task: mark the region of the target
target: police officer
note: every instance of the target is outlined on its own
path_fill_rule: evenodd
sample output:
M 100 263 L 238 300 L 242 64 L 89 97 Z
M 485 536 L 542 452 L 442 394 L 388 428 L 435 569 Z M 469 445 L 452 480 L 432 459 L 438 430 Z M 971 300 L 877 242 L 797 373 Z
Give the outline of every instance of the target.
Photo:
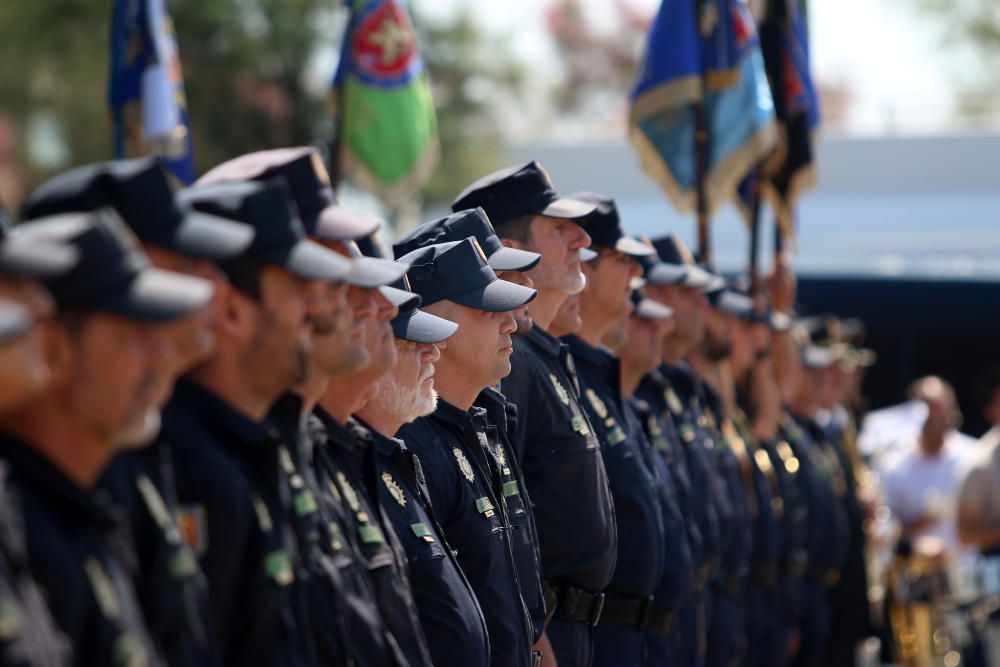
M 510 373 L 511 335 L 517 326 L 511 313 L 535 298 L 535 291 L 497 278 L 488 265 L 484 251 L 474 238 L 463 241 L 427 246 L 399 258 L 412 266 L 407 274 L 414 291 L 423 298 L 423 309 L 460 324 L 458 332 L 450 339 L 436 367 L 436 385 L 441 399 L 435 412 L 401 428 L 402 437 L 420 458 L 426 477 L 433 508 L 481 604 L 489 631 L 491 665 L 530 665 L 534 631 L 522 595 L 511 544 L 513 528 L 501 480 L 505 473 L 502 452 L 489 443 L 486 411 L 473 405 L 480 392 Z
M 52 316 L 54 308 L 51 298 L 37 281 L 40 277 L 57 275 L 69 270 L 77 260 L 77 254 L 70 246 L 49 242 L 31 233 L 0 237 L 0 345 L 0 415 L 13 411 L 45 390 L 50 378 L 48 365 L 42 354 L 40 331 L 43 320 Z M 6 631 L 0 642 L 0 664 L 15 666 L 57 666 L 70 664 L 69 646 L 57 627 L 48 609 L 42 590 L 31 576 L 26 549 L 25 529 L 19 495 L 7 483 L 7 467 L 0 463 L 0 606 Z
M 705 302 L 702 292 L 713 283 L 712 277 L 694 264 L 693 259 L 681 240 L 673 234 L 650 241 L 657 252 L 646 265 L 644 291 L 652 298 L 673 308 L 675 327 L 663 340 L 663 365 L 643 378 L 637 393 L 664 419 L 671 423 L 677 436 L 693 487 L 703 492 L 691 512 L 701 540 L 690 542 L 698 547 L 691 553 L 695 566 L 691 596 L 682 608 L 679 620 L 681 634 L 689 636 L 693 644 L 689 664 L 703 665 L 707 653 L 708 615 L 710 608 L 709 583 L 715 576 L 726 541 L 723 525 L 732 515 L 732 505 L 715 464 L 713 435 L 709 430 L 697 379 L 684 359 L 704 337 Z
M 158 437 L 148 448 L 122 454 L 114 459 L 100 482 L 127 511 L 137 557 L 136 585 L 148 624 L 167 662 L 172 665 L 219 665 L 218 647 L 212 630 L 207 584 L 189 546 L 184 542 L 176 519 L 178 510 L 172 450 L 166 438 Z M 199 213 L 176 202 L 166 171 L 156 160 L 150 158 L 97 164 L 74 169 L 49 181 L 35 191 L 22 208 L 26 219 L 61 212 L 92 210 L 102 206 L 113 207 L 141 241 L 154 266 L 220 282 L 216 262 L 234 258 L 248 247 L 255 235 L 251 227 Z M 212 352 L 215 338 L 211 328 L 212 303 L 171 326 L 176 365 L 161 372 L 153 396 L 158 408 L 166 403 L 176 379 Z
M 505 246 L 542 254 L 539 263 L 524 275 L 530 277 L 539 295 L 529 306 L 531 329 L 515 340 L 511 374 L 499 385 L 508 402 L 517 405 L 517 433 L 514 443 L 537 524 L 548 621 L 538 647 L 544 654 L 553 654 L 561 666 L 591 665 L 592 657 L 592 627 L 599 623 L 605 587 L 610 580 L 618 547 L 610 489 L 594 431 L 586 415 L 572 358 L 567 347 L 549 330 L 558 309 L 567 298 L 583 289 L 585 280 L 580 267 L 581 255 L 596 256 L 587 249 L 591 239 L 577 222 L 595 209 L 594 205 L 558 196 L 547 173 L 538 163 L 532 162 L 491 173 L 467 187 L 454 201 L 453 210 L 483 207 Z
M 120 219 L 107 208 L 93 213 L 60 215 L 30 223 L 35 230 L 50 229 L 75 247 L 81 259 L 71 271 L 46 281 L 58 309 L 57 319 L 50 323 L 47 355 L 52 361 L 53 383 L 42 395 L 2 418 L 2 454 L 24 499 L 29 565 L 35 578 L 46 588 L 57 621 L 72 643 L 74 664 L 85 665 L 133 662 L 163 664 L 145 624 L 129 574 L 134 559 L 127 537 L 105 497 L 93 488 L 114 452 L 148 442 L 159 416 L 152 397 L 157 375 L 172 362 L 168 333 L 160 323 L 174 320 L 205 305 L 213 292 L 209 282 L 151 268 Z
M 182 507 L 182 526 L 208 577 L 215 624 L 226 664 L 308 664 L 315 659 L 315 625 L 322 626 L 326 637 L 343 639 L 342 616 L 328 607 L 304 609 L 302 600 L 325 594 L 328 600 L 339 600 L 342 588 L 329 579 L 314 580 L 314 553 L 304 550 L 297 522 L 314 506 L 295 471 L 287 469 L 288 445 L 267 414 L 276 399 L 306 377 L 311 362 L 308 350 L 311 315 L 325 296 L 324 283 L 341 280 L 351 268 L 351 262 L 307 240 L 283 182 L 247 183 L 197 188 L 185 192 L 183 200 L 199 210 L 254 226 L 256 234 L 247 252 L 220 265 L 231 286 L 224 291 L 215 330 L 219 342 L 212 357 L 179 382 L 166 412 L 165 433 L 176 449 L 178 497 Z
M 396 361 L 389 324 L 399 304 L 419 299 L 413 294 L 384 286 L 402 277 L 406 265 L 359 256 L 354 240 L 373 233 L 380 221 L 335 205 L 329 179 L 315 149 L 305 147 L 254 152 L 221 164 L 200 179 L 200 183 L 225 182 L 245 177 L 260 181 L 278 177 L 286 180 L 309 237 L 339 254 L 354 256 L 354 267 L 341 286 L 329 286 L 347 301 L 313 318 L 313 368 L 309 378 L 275 406 L 274 416 L 293 441 L 302 440 L 302 447 L 292 453 L 314 476 L 318 497 L 342 529 L 339 541 L 345 545 L 334 554 L 358 597 L 371 598 L 394 641 L 411 666 L 430 665 L 430 657 L 416 613 L 401 546 L 378 501 L 374 475 L 374 450 L 369 433 L 350 416 L 363 403 L 372 386 Z M 364 631 L 351 631 L 349 641 L 365 643 Z
M 645 437 L 646 445 L 644 453 L 648 466 L 653 473 L 660 494 L 664 520 L 664 574 L 654 594 L 652 609 L 644 626 L 647 648 L 647 664 L 663 665 L 688 664 L 681 661 L 690 653 L 676 629 L 676 619 L 679 609 L 689 596 L 693 572 L 691 541 L 692 520 L 684 514 L 691 492 L 686 470 L 678 465 L 679 450 L 648 403 L 634 394 L 642 378 L 661 365 L 663 340 L 674 324 L 672 310 L 635 290 L 632 294 L 633 313 L 621 323 L 624 333 L 618 355 L 621 361 L 622 390 L 628 398 L 628 405 Z
M 632 310 L 630 281 L 641 274 L 641 267 L 635 258 L 653 253 L 649 247 L 623 234 L 614 201 L 609 198 L 587 194 L 586 198 L 598 206 L 581 224 L 599 251 L 599 257 L 583 266 L 588 285 L 580 295 L 580 314 L 582 326 L 579 332 L 564 337 L 577 367 L 586 410 L 599 442 L 614 501 L 618 540 L 616 567 L 610 583 L 605 588 L 606 597 L 601 622 L 594 632 L 594 665 L 642 664 L 645 660 L 644 621 L 655 601 L 654 592 L 663 575 L 664 559 L 664 525 L 661 504 L 654 478 L 644 463 L 642 431 L 630 417 L 621 392 L 619 361 L 600 347 L 602 336 Z
M 530 507 L 530 500 L 513 443 L 517 436 L 518 409 L 515 404 L 506 400 L 505 396 L 491 387 L 486 387 L 473 404 L 486 410 L 488 423 L 487 434 L 490 444 L 496 448 L 501 459 L 501 487 L 513 530 L 512 549 L 523 596 L 533 623 L 536 644 L 544 629 L 545 606 L 540 579 L 537 529 Z M 478 208 L 456 212 L 449 216 L 420 225 L 394 244 L 394 253 L 401 255 L 426 245 L 475 238 L 486 255 L 489 266 L 503 279 L 531 288 L 533 283 L 526 273 L 539 264 L 540 254 L 503 246 L 483 210 Z M 526 307 L 513 311 L 518 328 L 513 335 L 528 331 L 532 325 Z
M 401 308 L 399 315 L 391 321 L 398 355 L 396 365 L 375 386 L 373 395 L 357 413 L 359 421 L 370 429 L 374 442 L 378 491 L 385 512 L 394 527 L 405 550 L 421 624 L 426 635 L 434 665 L 457 664 L 484 667 L 489 664 L 490 652 L 487 626 L 478 601 L 432 508 L 424 470 L 419 458 L 395 434 L 401 426 L 435 411 L 438 399 L 434 384 L 435 363 L 440 357 L 440 350 L 459 327 L 454 323 L 424 312 L 414 306 Z M 402 281 L 396 287 L 406 286 Z

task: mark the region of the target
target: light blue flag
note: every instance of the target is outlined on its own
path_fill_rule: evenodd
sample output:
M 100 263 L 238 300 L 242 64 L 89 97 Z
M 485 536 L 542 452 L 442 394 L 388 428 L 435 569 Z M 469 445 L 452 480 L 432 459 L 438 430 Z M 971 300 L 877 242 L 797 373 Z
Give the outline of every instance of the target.
M 696 104 L 702 102 L 708 137 L 708 148 L 705 190 L 709 214 L 735 195 L 739 183 L 775 146 L 774 106 L 765 73 L 754 22 L 744 0 L 664 0 L 650 30 L 644 61 L 631 96 L 630 137 L 639 154 L 644 168 L 660 183 L 676 206 L 684 212 L 696 209 L 696 155 L 695 150 Z
M 109 102 L 114 128 L 114 150 L 116 158 L 122 158 L 129 154 L 151 154 L 159 156 L 171 172 L 186 186 L 195 180 L 193 152 L 181 67 L 170 9 L 169 0 L 115 0 L 111 28 L 111 64 L 109 80 Z

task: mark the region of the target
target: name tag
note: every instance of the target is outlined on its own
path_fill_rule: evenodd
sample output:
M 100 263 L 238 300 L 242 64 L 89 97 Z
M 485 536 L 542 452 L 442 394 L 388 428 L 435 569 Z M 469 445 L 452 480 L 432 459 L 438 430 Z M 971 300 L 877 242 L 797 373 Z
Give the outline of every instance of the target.
M 433 543 L 435 540 L 427 524 L 422 522 L 411 524 L 410 527 L 415 536 L 427 543 Z
M 489 518 L 494 517 L 494 507 L 488 497 L 482 497 L 476 500 L 476 506 L 477 512 L 481 513 L 484 517 Z
M 591 435 L 586 419 L 582 415 L 578 415 L 569 420 L 573 431 L 583 436 Z
M 288 554 L 283 550 L 272 552 L 265 557 L 265 571 L 269 577 L 273 579 L 279 586 L 285 586 L 291 584 L 294 580 L 294 576 Z
M 363 542 L 367 544 L 380 544 L 385 542 L 384 536 L 381 530 L 376 526 L 368 524 L 359 526 L 359 534 Z
M 509 497 L 519 495 L 519 487 L 517 481 L 510 481 L 503 484 L 502 488 L 502 492 L 504 497 Z
M 294 500 L 295 510 L 299 516 L 306 516 L 317 512 L 317 504 L 314 496 L 310 490 L 306 489 L 296 495 Z
M 617 426 L 607 433 L 606 440 L 609 446 L 614 446 L 626 441 L 626 435 L 620 426 Z

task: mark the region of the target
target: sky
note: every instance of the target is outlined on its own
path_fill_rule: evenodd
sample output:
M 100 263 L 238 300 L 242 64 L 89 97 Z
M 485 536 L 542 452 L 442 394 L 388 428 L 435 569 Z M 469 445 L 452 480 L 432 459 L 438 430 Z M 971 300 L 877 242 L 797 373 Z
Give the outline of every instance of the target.
M 925 133 L 939 131 L 947 125 L 955 93 L 953 78 L 963 60 L 944 41 L 942 32 L 933 19 L 917 12 L 914 0 L 812 0 L 809 6 L 814 73 L 819 80 L 845 82 L 851 92 L 852 106 L 845 130 L 852 134 Z M 550 2 L 543 0 L 507 0 L 497 3 L 477 2 L 473 0 L 410 0 L 426 18 L 443 17 L 463 7 L 472 8 L 481 19 L 484 27 L 511 35 L 510 43 L 516 52 L 543 69 L 546 62 L 554 62 L 554 53 L 545 33 L 543 13 Z M 613 17 L 616 0 L 584 0 L 587 11 L 597 26 Z M 633 6 L 654 11 L 659 0 L 628 0 Z

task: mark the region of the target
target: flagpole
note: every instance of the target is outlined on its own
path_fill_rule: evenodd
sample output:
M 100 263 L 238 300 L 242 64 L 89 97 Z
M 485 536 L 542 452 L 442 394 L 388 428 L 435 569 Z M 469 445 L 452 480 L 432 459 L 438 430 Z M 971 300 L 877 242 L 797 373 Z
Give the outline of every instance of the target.
M 706 188 L 707 161 L 708 147 L 708 134 L 703 101 L 695 103 L 695 124 L 696 190 L 698 249 L 698 262 L 709 267 L 711 260 L 711 254 L 709 230 L 709 221 Z
M 750 225 L 750 251 L 748 272 L 750 280 L 750 296 L 755 298 L 760 291 L 759 258 L 760 232 L 762 212 L 761 200 L 762 180 L 765 176 L 761 162 L 755 169 L 755 175 L 753 185 L 751 218 Z

